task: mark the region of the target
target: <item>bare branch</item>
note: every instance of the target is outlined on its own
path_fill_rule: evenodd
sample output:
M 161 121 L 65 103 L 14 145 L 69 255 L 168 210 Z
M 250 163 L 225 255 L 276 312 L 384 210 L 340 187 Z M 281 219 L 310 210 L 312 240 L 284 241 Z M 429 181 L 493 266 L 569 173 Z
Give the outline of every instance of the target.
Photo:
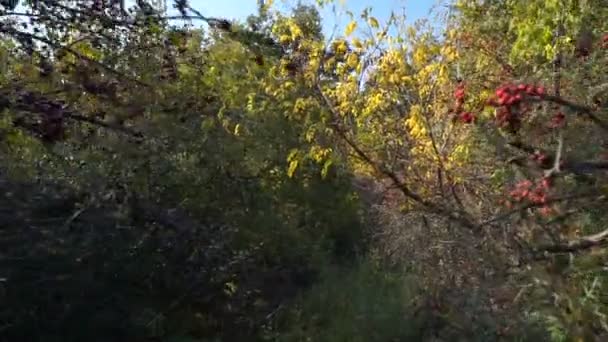
M 545 177 L 551 177 L 557 174 L 561 171 L 560 167 L 561 159 L 562 159 L 563 147 L 564 139 L 563 128 L 560 128 L 558 140 L 558 146 L 557 146 L 554 160 L 553 167 L 545 172 Z
M 535 248 L 535 252 L 540 253 L 569 253 L 582 251 L 593 247 L 600 246 L 604 245 L 608 243 L 608 228 L 598 233 L 580 238 L 575 240 L 571 240 L 563 243 L 546 245 Z
M 548 200 L 544 203 L 531 203 L 525 204 L 507 212 L 499 215 L 493 218 L 487 220 L 481 223 L 480 226 L 483 226 L 498 222 L 508 218 L 513 215 L 529 209 L 537 208 L 552 204 L 566 201 L 576 199 L 578 199 L 596 196 L 601 196 L 597 191 L 587 192 L 588 193 L 575 194 L 567 196 L 553 198 Z
M 118 124 L 112 124 L 92 118 L 78 114 L 70 113 L 66 113 L 66 118 L 71 119 L 76 121 L 85 122 L 97 126 L 116 131 L 129 135 L 135 138 L 139 139 L 143 138 L 143 134 L 140 132 Z
M 557 96 L 549 95 L 545 95 L 540 98 L 529 98 L 525 100 L 528 102 L 537 102 L 546 101 L 561 105 L 586 116 L 593 122 L 604 130 L 608 131 L 608 123 L 605 122 L 597 117 L 594 113 L 595 112 L 593 108 L 575 103 Z

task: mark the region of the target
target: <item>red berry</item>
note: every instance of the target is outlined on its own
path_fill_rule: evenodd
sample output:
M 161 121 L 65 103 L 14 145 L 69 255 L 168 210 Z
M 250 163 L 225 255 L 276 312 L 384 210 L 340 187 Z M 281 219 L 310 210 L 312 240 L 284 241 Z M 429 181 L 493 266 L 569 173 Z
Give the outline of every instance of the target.
M 463 98 L 465 94 L 465 93 L 464 89 L 460 88 L 458 89 L 454 92 L 454 96 L 458 99 Z
M 529 188 L 533 185 L 531 181 L 529 180 L 525 180 L 520 182 L 517 184 L 517 187 L 525 188 Z
M 535 88 L 531 85 L 527 85 L 525 90 L 527 94 L 531 95 L 535 95 Z
M 546 93 L 546 89 L 544 87 L 540 86 L 536 88 L 536 93 L 541 96 L 545 94 Z
M 460 118 L 462 122 L 467 123 L 472 123 L 474 120 L 474 116 L 472 113 L 468 112 L 463 112 L 465 113 L 461 113 Z

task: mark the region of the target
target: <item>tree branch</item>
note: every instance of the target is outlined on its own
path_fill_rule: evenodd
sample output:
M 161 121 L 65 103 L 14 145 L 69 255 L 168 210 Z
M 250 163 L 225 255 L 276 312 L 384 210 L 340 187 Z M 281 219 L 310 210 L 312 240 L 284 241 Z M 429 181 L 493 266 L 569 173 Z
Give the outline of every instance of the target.
M 581 114 L 585 115 L 593 122 L 604 130 L 608 131 L 608 123 L 605 122 L 597 117 L 594 113 L 595 112 L 593 108 L 575 103 L 558 96 L 548 95 L 544 95 L 539 98 L 529 98 L 525 100 L 528 102 L 537 102 L 546 101 L 561 105 Z
M 10 35 L 16 36 L 28 39 L 35 40 L 48 45 L 54 48 L 59 50 L 63 50 L 73 55 L 78 58 L 100 67 L 109 72 L 119 77 L 135 83 L 148 88 L 152 86 L 140 80 L 130 77 L 119 71 L 105 64 L 87 56 L 82 54 L 67 46 L 62 45 L 54 42 L 49 39 L 32 34 L 19 31 L 13 28 L 8 27 L 4 26 L 0 26 L 0 33 L 4 32 Z
M 533 250 L 537 253 L 569 253 L 582 251 L 593 247 L 600 246 L 604 245 L 608 243 L 608 229 L 592 235 L 585 236 L 576 240 L 572 240 L 562 243 L 539 246 Z
M 595 191 L 586 193 L 579 194 L 575 194 L 567 196 L 553 198 L 548 200 L 544 203 L 531 203 L 525 204 L 514 209 L 499 215 L 493 218 L 488 219 L 481 223 L 480 226 L 483 226 L 498 222 L 508 218 L 513 215 L 521 212 L 525 210 L 530 209 L 541 207 L 551 204 L 567 201 L 568 200 L 585 198 L 595 196 L 600 194 Z

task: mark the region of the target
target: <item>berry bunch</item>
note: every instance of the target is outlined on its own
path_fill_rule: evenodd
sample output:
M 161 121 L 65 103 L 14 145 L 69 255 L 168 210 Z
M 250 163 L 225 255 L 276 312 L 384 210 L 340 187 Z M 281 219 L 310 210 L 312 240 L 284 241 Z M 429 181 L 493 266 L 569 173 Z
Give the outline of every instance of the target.
M 547 191 L 552 187 L 552 182 L 550 178 L 544 177 L 536 184 L 529 180 L 525 180 L 517 183 L 514 189 L 509 194 L 514 202 L 526 202 L 537 205 L 542 205 L 541 210 L 541 214 L 548 215 L 551 211 L 550 207 L 546 205 L 548 201 Z
M 475 118 L 474 114 L 470 112 L 464 111 L 463 107 L 465 99 L 466 92 L 465 91 L 465 87 L 463 82 L 459 82 L 458 86 L 454 92 L 454 97 L 456 101 L 455 112 L 457 116 L 454 118 L 461 121 L 461 122 L 469 124 L 474 122 Z
M 507 128 L 513 132 L 518 130 L 521 124 L 521 117 L 530 109 L 529 106 L 525 106 L 524 100 L 527 98 L 536 98 L 543 97 L 546 93 L 545 87 L 540 86 L 536 86 L 529 84 L 524 84 L 514 85 L 504 85 L 497 89 L 494 96 L 488 100 L 487 104 L 498 108 L 496 118 L 499 126 Z
M 608 33 L 607 34 L 603 34 L 605 35 L 602 37 L 602 48 L 607 49 L 608 49 Z

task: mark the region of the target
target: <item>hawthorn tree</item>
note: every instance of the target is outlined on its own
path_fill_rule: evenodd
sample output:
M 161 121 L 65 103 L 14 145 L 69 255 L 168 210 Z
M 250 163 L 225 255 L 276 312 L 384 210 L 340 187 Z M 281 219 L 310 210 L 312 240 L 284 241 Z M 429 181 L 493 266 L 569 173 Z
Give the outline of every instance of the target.
M 603 99 L 606 91 L 605 8 L 600 1 L 583 3 L 555 1 L 524 3 L 460 1 L 454 4 L 444 37 L 437 37 L 422 25 L 409 26 L 395 13 L 383 24 L 366 9 L 358 16 L 348 13 L 352 20 L 329 44 L 305 40 L 296 22 L 287 20 L 277 31 L 278 39 L 295 47 L 280 66 L 273 68 L 265 92 L 282 102 L 298 94 L 291 118 L 308 126 L 306 136 L 318 144 L 289 154 L 290 171 L 296 172 L 298 164 L 307 159 L 331 166 L 331 155 L 345 155 L 355 172 L 366 173 L 399 192 L 396 202 L 407 216 L 421 218 L 414 224 L 422 229 L 409 228 L 408 235 L 414 243 L 412 262 L 433 279 L 428 284 L 440 284 L 452 290 L 467 282 L 473 288 L 483 288 L 491 308 L 518 301 L 528 288 L 521 275 L 538 280 L 549 294 L 561 296 L 579 286 L 564 271 L 581 272 L 577 266 L 564 270 L 563 255 L 577 255 L 604 245 L 608 233 L 595 226 L 604 207 L 602 184 L 605 162 L 599 158 L 606 124 L 602 118 L 606 110 Z M 574 298 L 582 305 L 574 311 L 597 318 L 587 327 L 583 318 L 549 319 L 565 333 L 580 337 L 599 333 L 602 320 L 601 304 L 581 294 Z M 299 50 L 310 57 L 294 66 L 291 59 Z M 549 265 L 553 274 L 544 280 L 540 269 Z M 387 238 L 394 242 L 402 233 L 402 225 Z M 500 335 L 513 327 L 493 327 Z M 403 244 L 392 244 L 395 250 L 403 249 Z M 588 285 L 596 289 L 598 278 Z M 555 287 L 555 280 L 568 285 Z M 589 146 L 589 136 L 598 144 Z

